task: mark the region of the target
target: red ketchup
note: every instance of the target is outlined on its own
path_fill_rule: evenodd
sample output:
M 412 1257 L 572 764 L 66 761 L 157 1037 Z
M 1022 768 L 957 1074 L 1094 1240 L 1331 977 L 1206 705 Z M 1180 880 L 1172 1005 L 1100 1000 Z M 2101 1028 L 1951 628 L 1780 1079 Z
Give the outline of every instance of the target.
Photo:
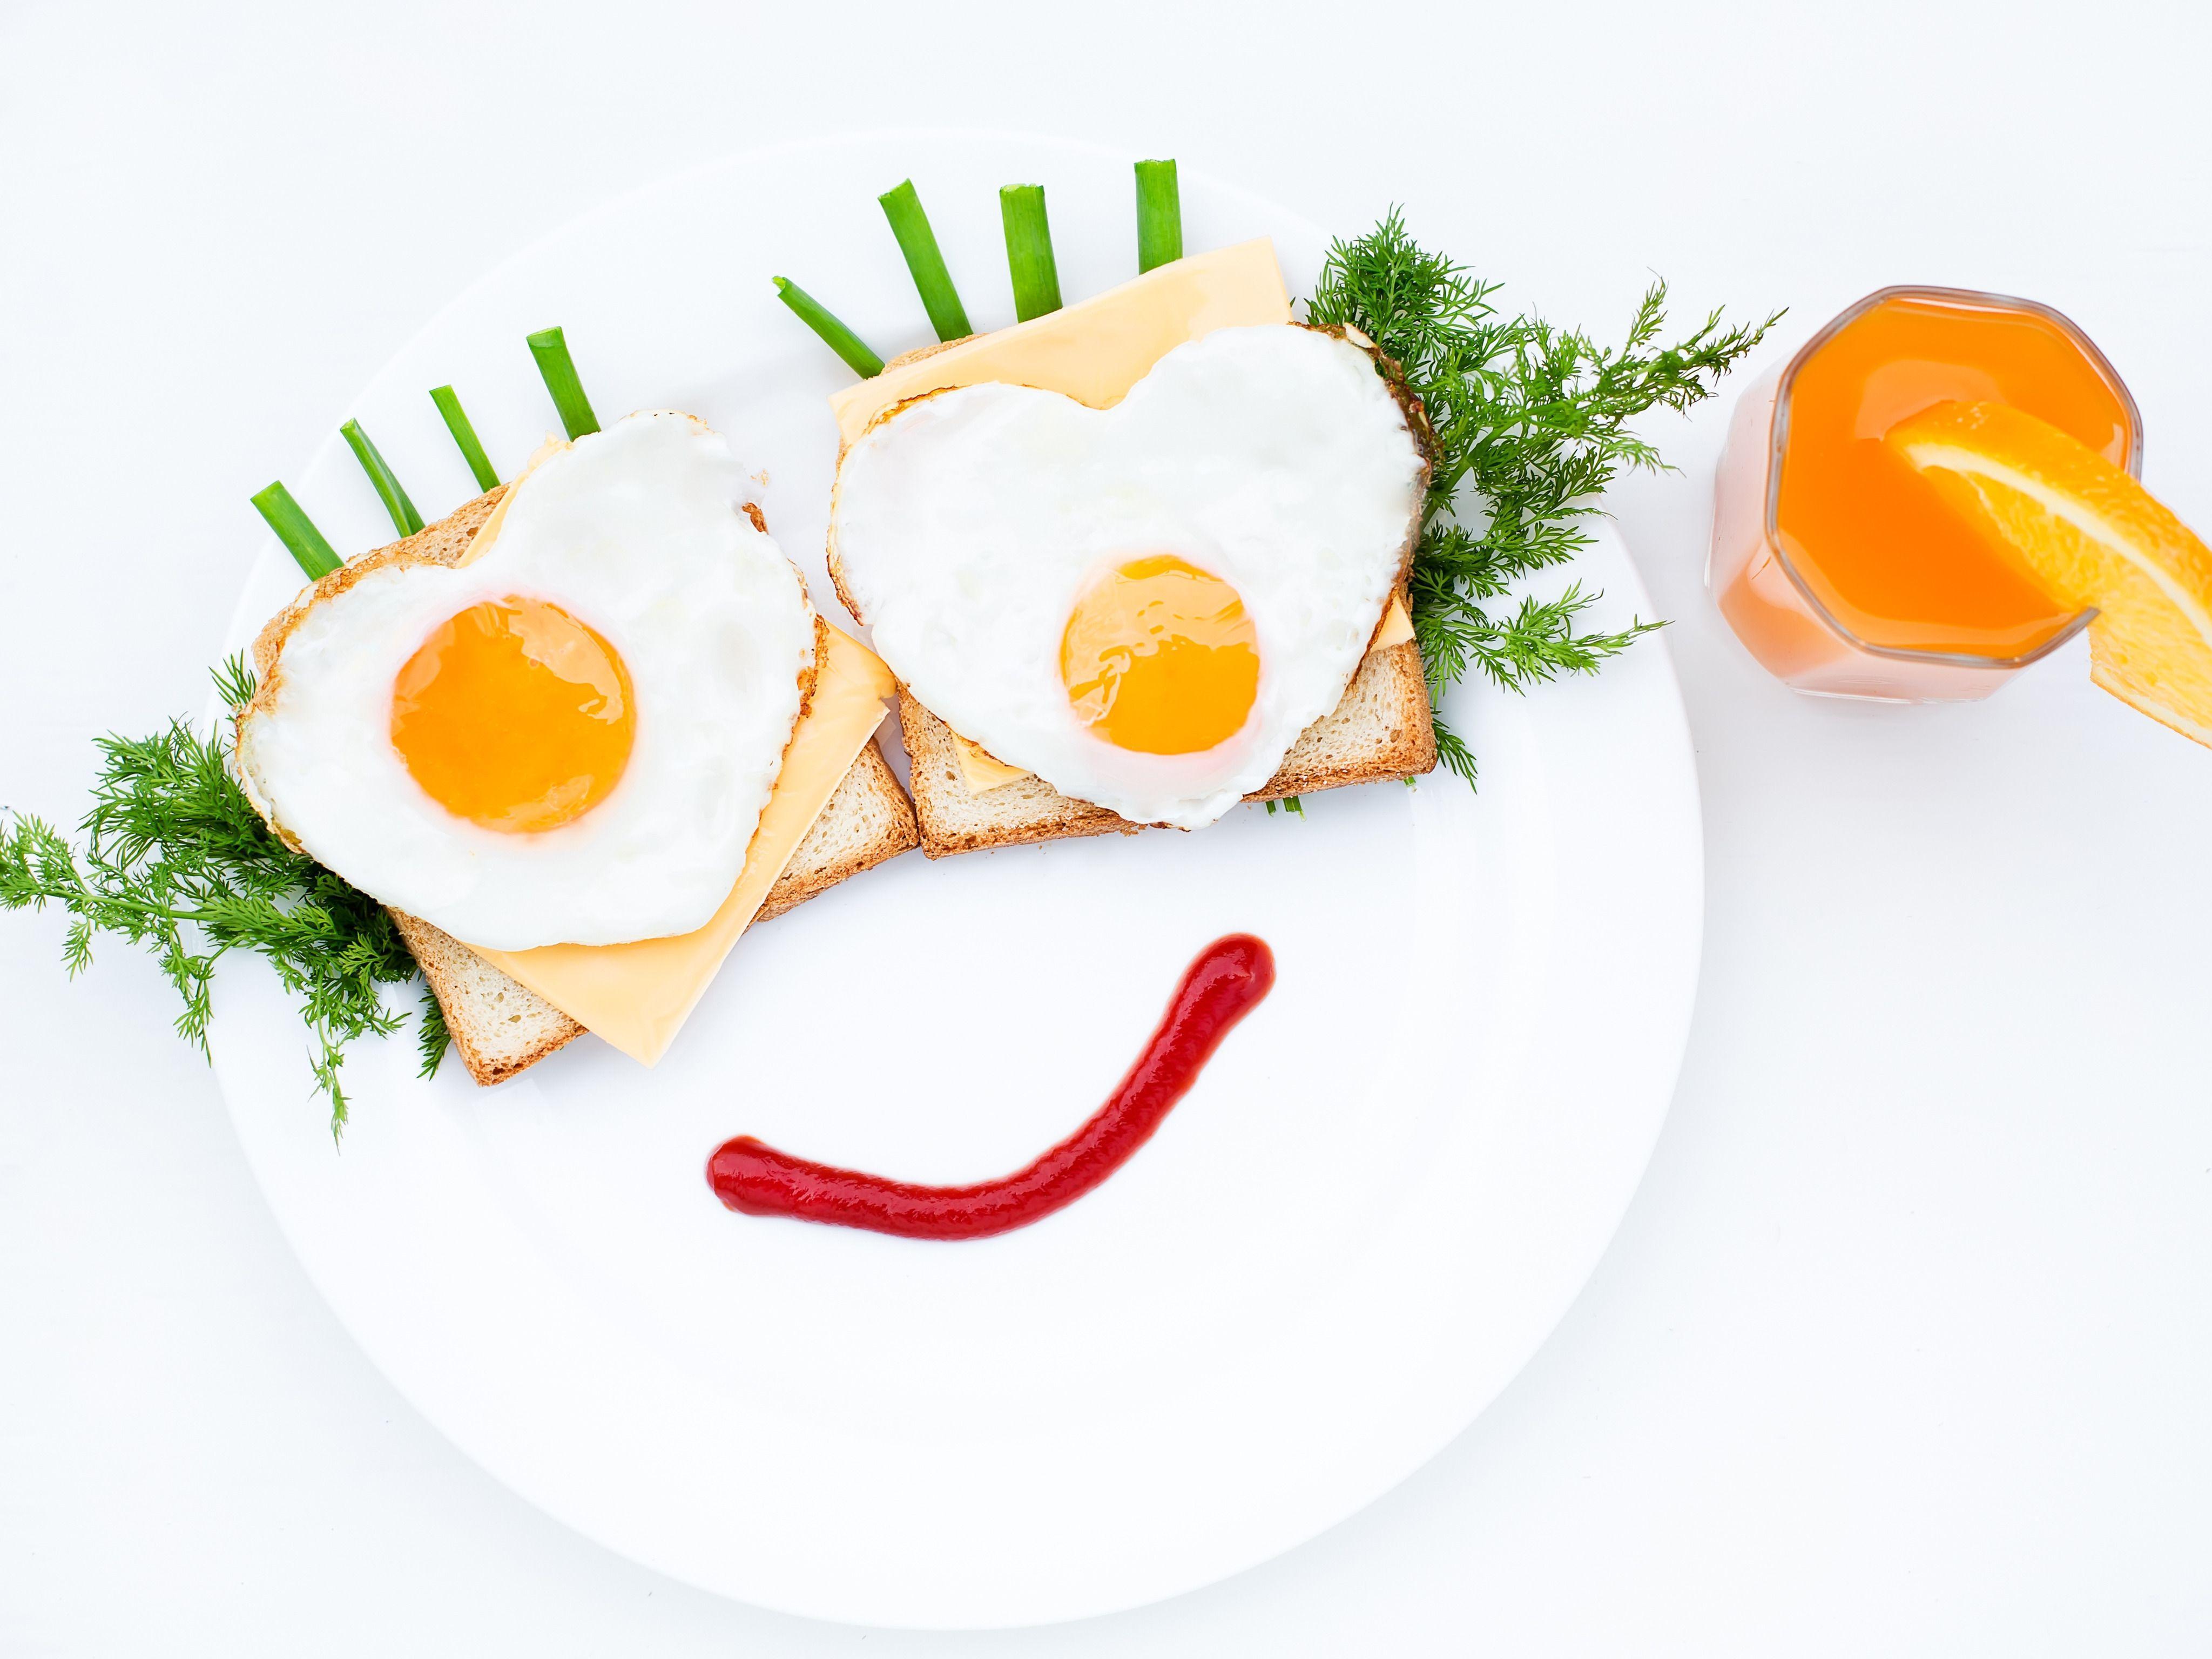
M 708 1163 L 708 1182 L 726 1206 L 745 1214 L 779 1216 L 923 1239 L 957 1240 L 987 1237 L 1027 1225 L 1081 1198 L 1110 1176 L 1145 1143 L 1188 1088 L 1226 1034 L 1270 992 L 1274 978 L 1273 956 L 1262 939 L 1233 933 L 1208 945 L 1187 970 L 1157 1031 L 1114 1094 L 1076 1133 L 1013 1175 L 964 1187 L 927 1187 L 820 1164 L 778 1152 L 750 1136 L 738 1136 L 720 1146 Z

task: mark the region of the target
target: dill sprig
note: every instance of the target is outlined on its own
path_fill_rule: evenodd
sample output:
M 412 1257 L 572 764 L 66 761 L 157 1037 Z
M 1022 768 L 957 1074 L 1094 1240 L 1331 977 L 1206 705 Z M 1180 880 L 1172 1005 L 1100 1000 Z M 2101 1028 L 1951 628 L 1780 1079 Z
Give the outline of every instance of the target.
M 426 981 L 422 989 L 417 1018 L 418 1076 L 425 1080 L 434 1076 L 452 1041 L 443 1010 L 432 988 Z
M 111 933 L 151 950 L 183 1003 L 177 1031 L 206 1054 L 213 972 L 224 953 L 239 947 L 263 955 L 295 999 L 314 1041 L 315 1087 L 330 1100 L 334 1137 L 348 1117 L 339 1073 L 346 1046 L 357 1036 L 396 1031 L 404 1017 L 386 1006 L 380 988 L 414 978 L 416 967 L 383 908 L 308 858 L 289 849 L 265 825 L 230 771 L 228 744 L 178 719 L 150 738 L 100 738 L 103 767 L 81 828 L 86 843 L 81 856 L 61 833 L 38 817 L 14 813 L 0 837 L 0 909 L 40 908 L 57 902 L 72 915 L 63 951 L 71 976 L 90 965 L 95 935 Z M 234 711 L 251 700 L 255 682 L 242 657 L 233 657 L 214 676 L 220 694 Z M 428 997 L 420 1028 L 425 1076 L 444 1053 L 446 1030 Z
M 1565 672 L 1589 672 L 1662 623 L 1637 619 L 1620 632 L 1577 632 L 1579 616 L 1601 596 L 1574 582 L 1551 600 L 1524 597 L 1516 608 L 1499 607 L 1518 579 L 1568 562 L 1593 539 L 1581 525 L 1620 470 L 1665 470 L 1657 452 L 1627 424 L 1656 407 L 1683 411 L 1706 397 L 1777 320 L 1724 327 L 1719 310 L 1674 344 L 1661 347 L 1667 289 L 1656 282 L 1643 296 L 1621 346 L 1602 349 L 1581 332 L 1498 310 L 1498 286 L 1414 244 L 1395 208 L 1370 234 L 1333 245 L 1306 311 L 1311 323 L 1358 328 L 1398 364 L 1425 406 L 1432 433 L 1432 474 L 1411 579 L 1413 623 L 1433 699 L 1477 668 L 1503 689 L 1517 692 Z M 1439 757 L 1472 783 L 1476 764 L 1463 739 L 1438 721 Z

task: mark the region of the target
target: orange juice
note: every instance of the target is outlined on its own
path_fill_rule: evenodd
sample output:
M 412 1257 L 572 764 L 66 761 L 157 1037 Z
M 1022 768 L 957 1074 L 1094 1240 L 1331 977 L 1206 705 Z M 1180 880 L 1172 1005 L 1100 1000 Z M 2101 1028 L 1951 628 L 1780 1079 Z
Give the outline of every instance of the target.
M 2002 401 L 2036 416 L 2132 471 L 2140 457 L 2140 422 L 2124 386 L 2094 346 L 2063 316 L 2031 302 L 1955 290 L 1899 288 L 1869 296 L 1824 328 L 1790 362 L 1751 389 L 1739 405 L 1718 480 L 1711 581 L 1723 612 L 1756 658 L 1801 690 L 1912 701 L 1978 697 L 2077 630 L 2086 618 L 2051 597 L 1947 507 L 1930 485 L 1881 443 L 1889 428 L 1942 402 Z

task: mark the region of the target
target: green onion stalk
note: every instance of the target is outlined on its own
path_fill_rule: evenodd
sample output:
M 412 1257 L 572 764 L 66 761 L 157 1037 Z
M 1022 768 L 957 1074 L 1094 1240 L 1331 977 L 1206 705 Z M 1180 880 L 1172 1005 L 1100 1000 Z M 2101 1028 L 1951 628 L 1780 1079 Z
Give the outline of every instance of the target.
M 348 420 L 340 431 L 377 492 L 398 534 L 404 538 L 422 531 L 425 522 L 394 473 L 356 420 Z
M 960 339 L 974 332 L 912 181 L 908 179 L 878 198 L 939 338 L 943 343 Z
M 572 441 L 601 430 L 600 424 L 585 392 L 566 344 L 562 330 L 556 326 L 528 335 L 527 343 L 541 375 L 562 422 L 567 436 Z
M 1024 322 L 1061 308 L 1062 301 L 1047 216 L 1044 189 L 1039 185 L 1017 185 L 1002 187 L 1000 199 L 1006 241 L 1018 319 Z
M 884 361 L 847 325 L 805 290 L 782 276 L 773 278 L 780 299 L 862 378 L 872 378 L 883 371 Z
M 253 505 L 311 581 L 339 568 L 343 562 L 281 481 L 272 483 L 251 498 Z
M 479 489 L 487 492 L 497 487 L 500 479 L 451 385 L 433 388 L 430 396 L 470 468 Z
M 1135 163 L 1139 272 L 1146 272 L 1182 258 L 1182 232 L 1176 161 L 1168 159 L 1141 161 Z

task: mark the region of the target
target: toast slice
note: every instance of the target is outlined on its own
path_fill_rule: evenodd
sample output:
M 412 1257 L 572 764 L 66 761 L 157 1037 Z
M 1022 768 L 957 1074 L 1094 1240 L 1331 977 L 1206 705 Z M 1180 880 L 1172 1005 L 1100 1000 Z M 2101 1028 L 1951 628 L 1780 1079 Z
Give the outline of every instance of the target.
M 1108 833 L 1134 833 L 1144 827 L 1102 807 L 1061 794 L 1033 774 L 979 793 L 971 789 L 959 760 L 952 730 L 901 688 L 897 699 L 902 732 L 910 760 L 910 782 L 924 854 L 933 859 L 963 852 Z M 1245 798 L 1255 803 L 1358 783 L 1413 776 L 1434 769 L 1437 756 L 1430 701 L 1417 645 L 1407 641 L 1370 651 L 1362 661 L 1337 708 L 1305 729 L 1266 787 Z
M 392 909 L 393 921 L 439 1002 L 455 1048 L 473 1080 L 487 1085 L 507 1080 L 583 1034 L 585 1027 L 434 925 Z M 755 921 L 773 918 L 844 880 L 919 844 L 918 827 L 910 803 L 873 739 L 862 749 L 769 892 Z M 419 533 L 350 561 L 323 583 L 349 586 L 368 571 L 394 563 L 458 564 L 508 489 L 503 484 L 468 502 Z M 264 687 L 270 685 L 279 646 L 306 611 L 304 600 L 273 618 L 255 642 L 256 665 Z M 744 509 L 757 528 L 767 531 L 758 507 L 748 502 Z

